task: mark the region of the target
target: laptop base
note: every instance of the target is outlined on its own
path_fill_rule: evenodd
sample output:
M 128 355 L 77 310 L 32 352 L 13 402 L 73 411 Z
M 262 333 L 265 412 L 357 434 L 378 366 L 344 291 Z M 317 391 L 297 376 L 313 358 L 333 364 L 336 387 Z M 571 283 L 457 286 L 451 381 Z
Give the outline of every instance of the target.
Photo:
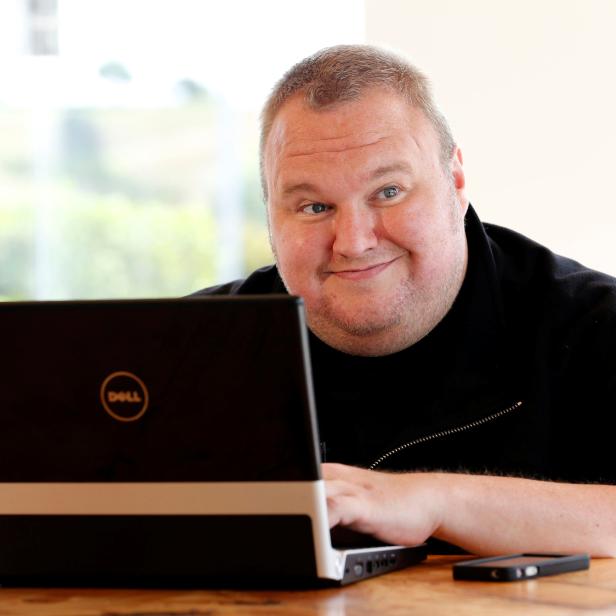
M 210 515 L 131 515 L 104 516 L 98 515 L 2 515 L 0 519 L 0 542 L 4 547 L 0 552 L 0 587 L 88 587 L 173 588 L 310 588 L 347 584 L 420 562 L 426 557 L 425 546 L 410 548 L 393 547 L 385 552 L 380 548 L 342 550 L 345 556 L 342 580 L 319 579 L 315 560 L 311 517 L 300 515 Z

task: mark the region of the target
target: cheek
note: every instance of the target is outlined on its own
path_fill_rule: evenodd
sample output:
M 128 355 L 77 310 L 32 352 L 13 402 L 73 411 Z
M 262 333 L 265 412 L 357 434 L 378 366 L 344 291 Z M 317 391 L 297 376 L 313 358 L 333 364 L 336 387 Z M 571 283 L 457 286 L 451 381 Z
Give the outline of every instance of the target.
M 403 249 L 408 253 L 412 270 L 414 276 L 427 277 L 433 276 L 442 266 L 442 261 L 449 261 L 454 241 L 450 212 L 430 207 L 422 207 L 420 203 L 414 203 L 410 207 L 397 210 L 393 208 L 382 219 L 383 237 L 399 249 Z
M 293 289 L 303 288 L 310 284 L 318 270 L 328 262 L 328 254 L 325 235 L 317 226 L 285 224 L 273 227 L 272 240 L 278 266 L 288 286 Z
M 418 212 L 405 208 L 398 209 L 393 208 L 390 210 L 386 210 L 383 215 L 381 221 L 382 226 L 381 237 L 412 254 L 420 250 L 425 242 L 425 230 L 426 226 L 422 216 Z

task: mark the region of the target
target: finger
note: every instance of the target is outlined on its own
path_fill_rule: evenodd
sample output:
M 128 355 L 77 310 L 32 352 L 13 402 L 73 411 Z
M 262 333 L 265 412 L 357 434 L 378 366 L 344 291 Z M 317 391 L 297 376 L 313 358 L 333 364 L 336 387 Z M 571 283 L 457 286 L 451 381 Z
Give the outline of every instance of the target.
M 352 528 L 357 530 L 361 530 L 361 516 L 362 510 L 361 501 L 356 496 L 343 494 L 337 494 L 327 498 L 328 518 L 330 528 L 339 525 Z
M 358 487 L 354 484 L 345 480 L 339 479 L 329 479 L 324 482 L 326 498 L 333 498 L 344 495 L 349 496 L 357 495 Z
M 370 508 L 369 495 L 361 486 L 356 483 L 340 479 L 325 480 L 325 489 L 330 527 L 340 524 L 346 526 L 359 530 L 363 530 L 363 521 L 366 514 Z

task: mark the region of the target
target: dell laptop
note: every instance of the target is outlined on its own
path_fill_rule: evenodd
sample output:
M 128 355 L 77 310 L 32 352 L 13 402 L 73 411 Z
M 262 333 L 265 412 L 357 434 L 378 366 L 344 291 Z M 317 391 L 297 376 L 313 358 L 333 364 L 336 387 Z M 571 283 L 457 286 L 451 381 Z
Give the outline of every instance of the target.
M 374 545 L 345 548 L 332 546 L 321 471 L 306 329 L 301 298 L 280 295 L 120 301 L 14 302 L 0 304 L 0 339 L 2 343 L 0 387 L 0 585 L 172 586 L 345 584 L 411 564 L 425 558 L 425 547 Z

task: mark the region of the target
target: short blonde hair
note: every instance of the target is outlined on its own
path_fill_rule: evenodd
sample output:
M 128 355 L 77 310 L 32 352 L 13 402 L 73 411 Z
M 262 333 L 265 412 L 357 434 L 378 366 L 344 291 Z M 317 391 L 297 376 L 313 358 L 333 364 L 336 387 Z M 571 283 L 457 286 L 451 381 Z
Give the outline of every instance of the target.
M 264 105 L 261 116 L 260 160 L 261 178 L 264 196 L 267 200 L 267 188 L 264 171 L 264 155 L 266 143 L 275 117 L 285 102 L 298 93 L 302 95 L 305 103 L 313 110 L 326 109 L 336 104 L 358 100 L 367 89 L 380 86 L 388 88 L 397 93 L 412 106 L 421 110 L 432 124 L 439 138 L 441 147 L 441 160 L 445 165 L 453 154 L 455 143 L 447 121 L 434 102 L 429 82 L 424 74 L 404 59 L 388 51 L 370 45 L 340 45 L 322 49 L 293 66 L 276 84 Z

